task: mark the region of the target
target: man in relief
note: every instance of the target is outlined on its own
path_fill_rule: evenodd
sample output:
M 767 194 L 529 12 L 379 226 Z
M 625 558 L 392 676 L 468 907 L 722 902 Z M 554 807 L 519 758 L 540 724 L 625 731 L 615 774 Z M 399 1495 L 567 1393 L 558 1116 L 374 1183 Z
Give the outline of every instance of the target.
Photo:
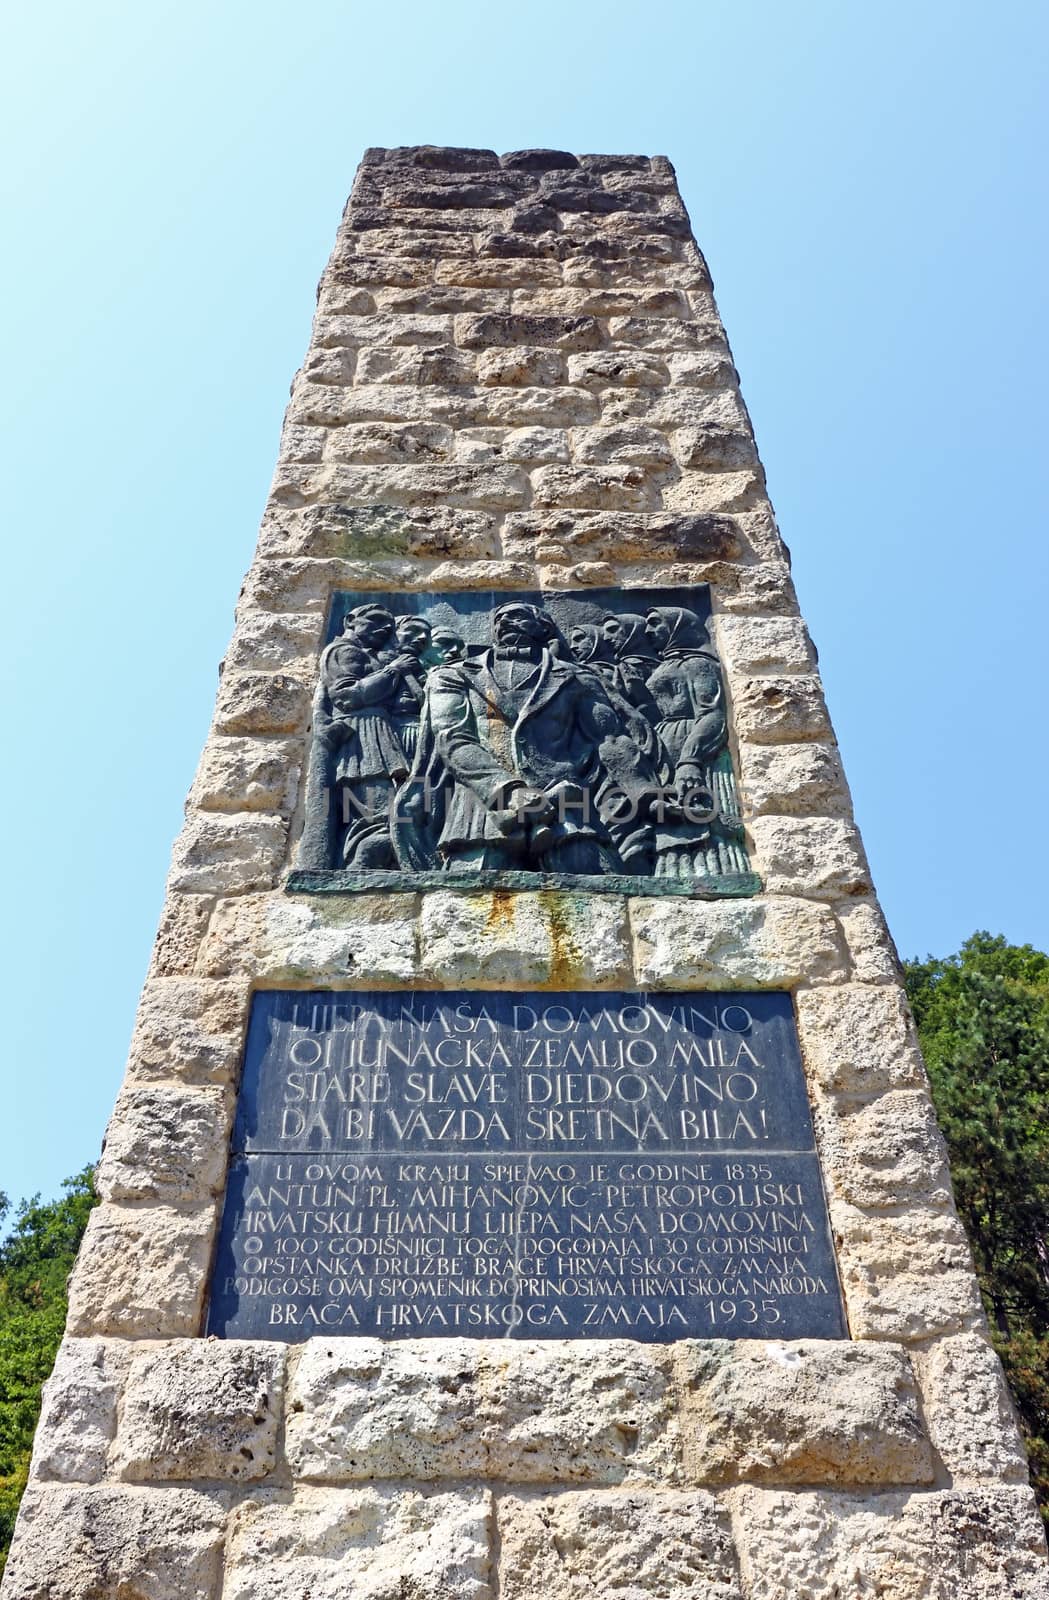
M 559 657 L 552 648 L 557 630 L 539 606 L 513 601 L 494 611 L 492 646 L 480 654 L 441 665 L 430 671 L 414 772 L 398 803 L 397 850 L 403 864 L 417 865 L 430 852 L 451 872 L 512 868 L 585 874 L 648 869 L 649 831 L 639 821 L 653 801 L 657 775 L 594 671 Z M 428 821 L 436 836 L 430 846 L 419 843 Z M 598 798 L 614 792 L 620 803 L 602 808 Z M 420 795 L 430 798 L 424 818 Z

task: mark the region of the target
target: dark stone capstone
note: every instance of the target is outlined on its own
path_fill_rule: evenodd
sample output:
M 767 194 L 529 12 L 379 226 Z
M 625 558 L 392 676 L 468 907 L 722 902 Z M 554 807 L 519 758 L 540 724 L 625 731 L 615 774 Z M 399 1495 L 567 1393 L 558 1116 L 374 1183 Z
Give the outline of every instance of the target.
M 652 1342 L 691 1337 L 838 1338 L 847 1334 L 789 995 L 764 993 L 687 994 L 338 992 L 260 992 L 253 1002 L 228 1188 L 211 1290 L 208 1332 L 229 1337 L 299 1340 L 318 1333 L 411 1336 L 628 1337 Z
M 747 858 L 731 759 L 722 673 L 708 635 L 709 595 L 706 587 L 683 591 L 586 591 L 549 594 L 337 595 L 328 642 L 320 660 L 304 830 L 292 890 L 341 890 L 444 881 L 448 887 L 514 886 L 533 875 L 547 883 L 686 893 L 747 894 L 759 887 Z

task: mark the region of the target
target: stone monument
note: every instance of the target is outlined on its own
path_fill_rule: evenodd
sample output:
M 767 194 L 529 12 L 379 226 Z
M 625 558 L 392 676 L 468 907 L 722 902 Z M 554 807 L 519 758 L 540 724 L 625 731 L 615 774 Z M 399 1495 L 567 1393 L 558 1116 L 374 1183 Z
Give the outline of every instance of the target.
M 170 876 L 168 897 L 98 1178 L 101 1195 L 72 1278 L 68 1327 L 47 1395 L 3 1600 L 525 1600 L 654 1595 L 667 1600 L 1046 1600 L 1049 1569 L 1020 1441 L 985 1323 L 892 945 L 875 898 L 816 671 L 708 277 L 666 159 L 415 147 L 366 153 L 321 285 L 312 341 L 288 408 L 279 462 Z

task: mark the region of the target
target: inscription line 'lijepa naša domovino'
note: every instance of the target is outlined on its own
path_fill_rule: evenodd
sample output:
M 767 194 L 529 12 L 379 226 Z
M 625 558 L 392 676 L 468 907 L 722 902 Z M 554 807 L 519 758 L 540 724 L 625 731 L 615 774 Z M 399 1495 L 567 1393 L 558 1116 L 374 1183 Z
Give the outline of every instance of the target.
M 685 1337 L 841 1337 L 847 1334 L 789 995 L 774 993 L 675 994 L 259 992 L 253 1002 L 225 1208 L 212 1284 L 208 1331 L 225 1336 L 300 1340 L 318 1332 L 407 1336 L 629 1337 L 653 1342 Z

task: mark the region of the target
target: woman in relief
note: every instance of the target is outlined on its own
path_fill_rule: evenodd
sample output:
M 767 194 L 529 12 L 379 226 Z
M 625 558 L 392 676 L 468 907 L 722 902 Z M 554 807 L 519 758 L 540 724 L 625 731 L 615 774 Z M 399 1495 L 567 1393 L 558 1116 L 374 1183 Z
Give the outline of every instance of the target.
M 710 647 L 704 623 L 696 613 L 684 607 L 657 607 L 648 612 L 644 626 L 662 659 L 646 682 L 658 711 L 657 732 L 663 754 L 663 779 L 693 815 L 659 830 L 656 876 L 715 875 L 746 872 L 749 866 L 742 845 L 742 828 L 727 739 L 727 726 L 721 670 Z M 697 820 L 709 814 L 710 822 Z

